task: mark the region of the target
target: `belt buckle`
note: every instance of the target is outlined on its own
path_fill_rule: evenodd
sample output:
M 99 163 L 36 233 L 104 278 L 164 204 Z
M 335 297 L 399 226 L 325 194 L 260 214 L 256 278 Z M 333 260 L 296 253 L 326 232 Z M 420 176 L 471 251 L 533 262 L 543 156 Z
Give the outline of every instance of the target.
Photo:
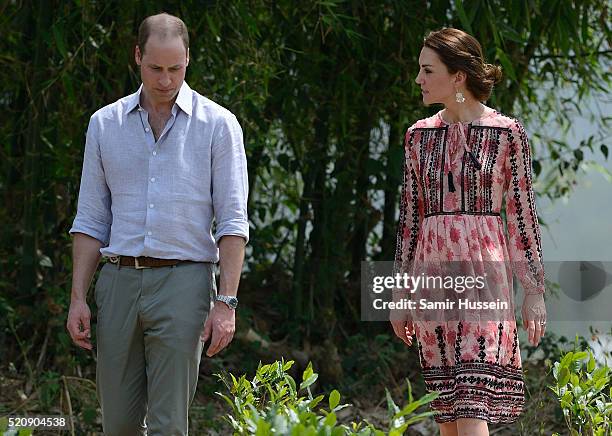
M 152 267 L 144 266 L 140 266 L 138 259 L 138 257 L 134 257 L 134 268 L 137 269 L 149 269 Z

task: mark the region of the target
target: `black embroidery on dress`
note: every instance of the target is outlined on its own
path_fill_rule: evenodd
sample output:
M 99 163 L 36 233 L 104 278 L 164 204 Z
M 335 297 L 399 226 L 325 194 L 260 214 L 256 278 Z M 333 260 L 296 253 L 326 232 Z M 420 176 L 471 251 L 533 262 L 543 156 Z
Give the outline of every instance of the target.
M 477 341 L 479 344 L 479 350 L 480 350 L 478 354 L 479 357 L 481 362 L 484 362 L 485 356 L 486 358 L 485 347 L 485 339 L 482 335 L 478 337 Z
M 448 363 L 446 355 L 445 346 L 445 342 L 443 333 L 443 329 L 441 326 L 437 326 L 435 330 L 437 336 L 438 342 L 438 347 L 440 351 L 442 366 L 448 366 Z
M 441 156 L 440 175 L 439 179 L 440 183 L 439 192 L 439 204 L 437 210 L 442 212 L 444 209 L 444 191 L 443 174 L 445 166 L 446 152 L 446 147 L 448 135 L 448 127 L 445 126 L 443 139 L 442 144 Z
M 512 133 L 508 133 L 510 162 L 512 179 L 511 181 L 514 204 L 516 211 L 517 226 L 520 231 L 520 240 L 523 245 L 523 249 L 528 260 L 531 262 L 532 258 L 532 253 L 529 244 L 529 242 L 526 231 L 525 232 L 526 227 L 520 195 L 520 182 L 518 174 L 517 152 L 518 152 Z
M 407 136 L 405 145 L 406 155 L 403 164 L 403 181 L 400 202 L 400 212 L 399 223 L 396 238 L 396 248 L 394 269 L 396 273 L 401 272 L 403 268 L 404 252 L 404 232 L 407 225 L 409 224 L 408 217 L 411 223 L 407 257 L 407 262 L 413 259 L 417 244 L 418 230 L 420 226 L 419 217 L 419 208 L 418 183 L 416 174 L 412 168 L 410 152 L 414 139 L 415 131 L 411 129 L 409 137 Z M 407 194 L 409 187 L 412 194 L 410 198 L 406 199 Z M 408 202 L 410 202 L 410 217 L 407 216 Z
M 463 211 L 446 211 L 444 212 L 436 212 L 425 214 L 424 217 L 427 217 L 439 215 L 464 215 L 485 216 L 501 216 L 501 214 L 497 212 L 481 212 L 473 211 L 475 212 Z
M 511 366 L 515 366 L 515 359 L 517 348 L 518 343 L 517 332 L 516 327 L 513 331 L 513 341 L 512 352 L 512 356 L 510 360 L 510 364 Z
M 514 422 L 521 413 L 524 403 L 524 382 L 522 369 L 490 362 L 464 362 L 460 365 L 447 367 L 441 366 L 429 367 L 423 370 L 426 389 L 441 394 L 430 404 L 437 413 L 434 419 L 438 422 L 452 421 L 462 417 L 469 418 L 477 417 L 492 422 Z M 482 402 L 481 397 L 487 397 L 487 403 Z
M 519 122 L 515 120 L 515 127 L 518 132 L 521 146 L 520 149 L 514 151 L 522 153 L 523 170 L 527 184 L 527 205 L 529 209 L 526 213 L 528 212 L 533 223 L 537 223 L 537 217 L 535 201 L 532 188 L 530 190 L 532 176 L 531 175 L 531 169 L 529 165 L 530 159 L 530 153 L 529 144 L 525 130 Z M 538 267 L 533 257 L 532 250 L 528 237 L 521 232 L 521 241 L 524 247 L 525 255 L 528 260 L 528 265 L 533 278 L 536 279 L 538 284 L 543 285 L 543 274 Z M 536 255 L 541 263 L 542 257 L 540 236 L 537 227 L 534 232 Z M 511 131 L 508 139 L 513 139 Z M 510 141 L 512 152 L 513 141 Z M 517 212 L 518 215 L 518 207 Z
M 457 334 L 455 342 L 455 363 L 460 365 L 461 361 L 461 344 L 462 340 L 463 326 L 462 322 L 458 322 L 458 327 Z
M 500 322 L 498 325 L 498 332 L 499 330 L 498 337 L 498 347 L 496 357 L 496 362 L 499 363 L 501 346 L 502 346 L 502 338 L 503 328 L 503 324 Z
M 446 158 L 448 135 L 448 126 L 414 128 L 420 133 L 417 141 L 420 166 L 418 174 L 419 180 L 423 189 L 424 211 L 426 216 L 437 213 L 444 213 L 444 193 L 447 188 L 451 193 L 453 188 L 461 190 L 461 204 L 459 212 L 469 213 L 474 212 L 489 213 L 502 205 L 493 205 L 493 190 L 495 170 L 501 149 L 501 133 L 510 131 L 508 127 L 492 126 L 482 126 L 469 124 L 467 138 L 473 157 L 468 152 L 464 152 L 461 161 L 461 173 L 458 179 L 453 178 L 452 187 L 449 178 L 449 174 L 444 169 Z
M 426 213 L 440 210 L 440 193 L 442 182 L 440 178 L 443 168 L 440 164 L 445 143 L 444 132 L 433 129 L 424 129 L 420 132 L 419 149 L 421 168 L 421 184 L 423 187 L 423 192 L 425 208 Z
M 465 156 L 463 156 L 462 161 L 461 170 L 461 174 L 460 178 L 461 182 L 461 211 L 466 211 L 465 202 L 465 160 L 466 162 Z

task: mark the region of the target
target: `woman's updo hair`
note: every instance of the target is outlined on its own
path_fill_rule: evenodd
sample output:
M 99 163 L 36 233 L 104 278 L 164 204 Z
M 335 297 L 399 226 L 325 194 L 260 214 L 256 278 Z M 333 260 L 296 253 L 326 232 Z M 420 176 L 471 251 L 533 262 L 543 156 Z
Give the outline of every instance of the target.
M 484 102 L 489 98 L 495 84 L 501 80 L 502 70 L 500 66 L 495 65 L 484 62 L 482 48 L 480 44 L 474 37 L 463 31 L 452 28 L 444 28 L 440 30 L 431 32 L 424 40 L 424 46 L 430 48 L 436 52 L 451 74 L 462 71 L 467 75 L 466 87 L 478 101 Z

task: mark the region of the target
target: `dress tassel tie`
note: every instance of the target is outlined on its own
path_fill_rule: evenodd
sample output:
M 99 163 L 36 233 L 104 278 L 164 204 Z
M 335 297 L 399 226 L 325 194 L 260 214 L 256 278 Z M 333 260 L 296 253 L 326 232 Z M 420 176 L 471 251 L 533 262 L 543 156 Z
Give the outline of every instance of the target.
M 482 164 L 478 160 L 476 156 L 469 146 L 464 130 L 462 123 L 451 124 L 449 128 L 450 132 L 450 144 L 461 147 L 462 146 L 464 150 L 468 155 L 474 166 L 478 171 L 482 168 Z M 455 166 L 459 163 L 455 161 L 460 160 L 459 153 L 451 165 L 450 157 L 445 160 L 445 169 L 447 173 L 448 192 L 455 192 L 456 190 L 451 169 L 452 166 Z M 448 153 L 451 156 L 455 153 Z
M 450 171 L 447 173 L 448 177 L 448 182 L 449 192 L 455 192 L 456 189 L 455 188 L 453 180 L 452 172 Z

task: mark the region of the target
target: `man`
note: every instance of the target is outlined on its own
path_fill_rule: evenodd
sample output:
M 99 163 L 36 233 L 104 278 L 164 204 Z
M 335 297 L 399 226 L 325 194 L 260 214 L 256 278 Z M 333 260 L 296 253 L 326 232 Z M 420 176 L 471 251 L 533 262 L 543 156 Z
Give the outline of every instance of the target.
M 246 243 L 249 235 L 246 207 L 248 184 L 241 128 L 233 114 L 189 88 L 184 79 L 189 60 L 188 32 L 182 20 L 166 13 L 146 18 L 140 25 L 135 59 L 141 70 L 142 85 L 137 92 L 99 110 L 91 118 L 87 133 L 77 214 L 70 232 L 73 236 L 73 278 L 67 328 L 76 345 L 92 350 L 89 307 L 86 302 L 87 291 L 102 254 L 111 261 L 103 266 L 95 288 L 95 297 L 98 308 L 97 338 L 97 390 L 102 409 L 103 427 L 106 435 L 183 435 L 188 433 L 188 408 L 194 397 L 203 342 L 212 339 L 206 355 L 213 356 L 231 342 L 235 328 L 236 296 Z M 213 265 L 220 264 L 219 304 L 211 304 L 210 295 L 215 293 Z M 213 237 L 213 217 L 217 226 Z

